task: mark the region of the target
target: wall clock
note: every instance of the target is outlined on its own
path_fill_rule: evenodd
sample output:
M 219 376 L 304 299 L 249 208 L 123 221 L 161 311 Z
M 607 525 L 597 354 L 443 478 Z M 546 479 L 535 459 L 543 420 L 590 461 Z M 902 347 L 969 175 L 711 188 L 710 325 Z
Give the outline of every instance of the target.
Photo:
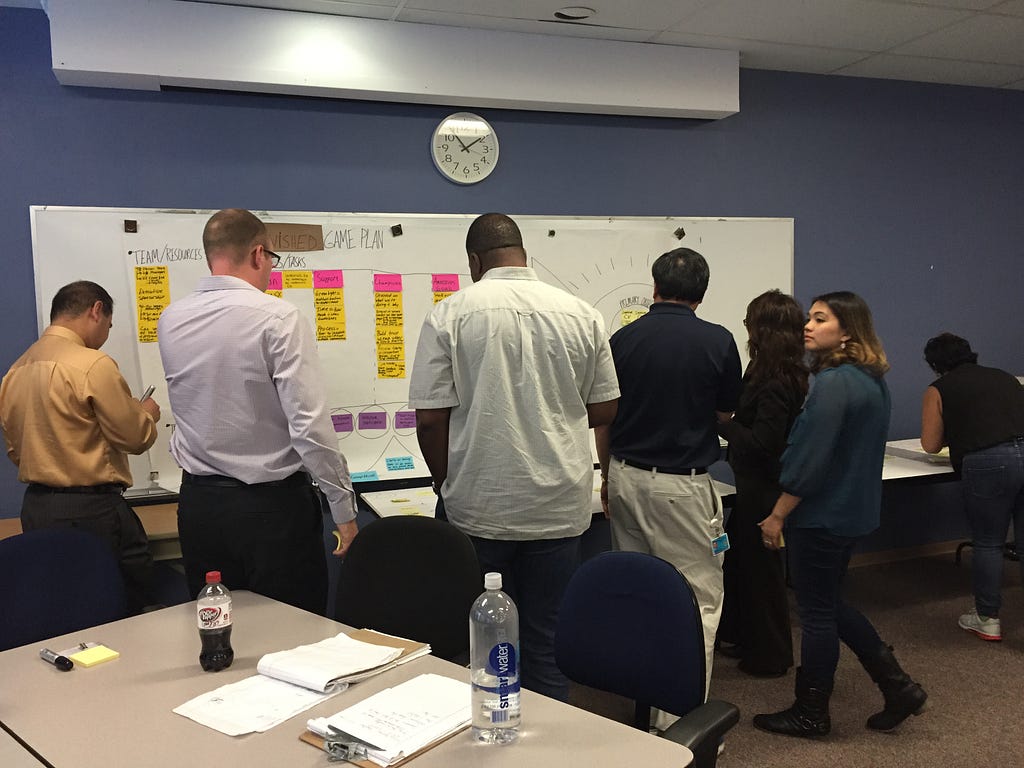
M 497 135 L 489 123 L 477 115 L 467 112 L 460 112 L 450 115 L 440 122 L 433 134 L 431 142 L 431 153 L 435 165 L 442 175 L 454 182 L 461 184 L 473 184 L 481 181 L 491 174 L 497 163 L 499 151 Z

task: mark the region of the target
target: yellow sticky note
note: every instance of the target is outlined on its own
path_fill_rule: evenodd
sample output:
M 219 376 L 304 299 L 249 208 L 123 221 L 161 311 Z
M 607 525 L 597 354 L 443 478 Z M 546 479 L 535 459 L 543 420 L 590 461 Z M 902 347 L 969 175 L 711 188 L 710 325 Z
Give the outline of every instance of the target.
M 69 657 L 77 665 L 89 667 L 118 658 L 120 653 L 103 645 L 98 645 L 78 652 Z

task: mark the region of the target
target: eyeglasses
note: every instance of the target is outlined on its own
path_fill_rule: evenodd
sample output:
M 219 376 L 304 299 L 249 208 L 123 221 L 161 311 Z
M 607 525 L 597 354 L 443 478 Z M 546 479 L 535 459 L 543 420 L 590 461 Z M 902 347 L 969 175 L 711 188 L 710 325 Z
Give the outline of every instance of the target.
M 280 255 L 264 247 L 264 253 L 270 258 L 273 268 L 277 267 L 280 261 Z

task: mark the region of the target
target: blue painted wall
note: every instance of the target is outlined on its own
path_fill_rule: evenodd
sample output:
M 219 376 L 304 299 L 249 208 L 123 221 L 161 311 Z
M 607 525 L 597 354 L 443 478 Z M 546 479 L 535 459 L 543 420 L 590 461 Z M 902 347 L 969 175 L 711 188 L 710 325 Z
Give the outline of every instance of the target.
M 252 209 L 417 212 L 476 212 L 500 210 L 515 214 L 784 216 L 796 219 L 795 282 L 797 297 L 805 303 L 819 291 L 853 289 L 868 298 L 890 357 L 894 439 L 917 435 L 920 392 L 931 380 L 920 353 L 926 338 L 941 330 L 953 330 L 972 340 L 983 361 L 1024 374 L 1024 324 L 1020 316 L 1024 224 L 1024 92 L 742 70 L 740 114 L 714 122 L 485 110 L 502 140 L 502 163 L 489 180 L 467 189 L 443 181 L 427 155 L 430 131 L 451 108 L 212 92 L 145 92 L 61 87 L 51 71 L 47 17 L 38 10 L 0 8 L 0 225 L 4 234 L 4 275 L 0 285 L 4 332 L 0 336 L 0 369 L 4 370 L 36 337 L 28 205 L 35 204 L 137 207 L 247 207 Z M 21 492 L 11 464 L 0 461 L 0 517 L 17 515 Z M 68 278 L 75 278 L 75 253 L 68 253 Z

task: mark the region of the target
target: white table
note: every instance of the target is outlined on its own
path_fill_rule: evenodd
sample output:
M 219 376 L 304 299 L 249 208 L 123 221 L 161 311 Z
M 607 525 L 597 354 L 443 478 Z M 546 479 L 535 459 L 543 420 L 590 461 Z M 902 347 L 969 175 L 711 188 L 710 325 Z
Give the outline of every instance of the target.
M 260 655 L 333 636 L 347 627 L 250 592 L 234 592 L 233 666 L 219 673 L 203 673 L 198 664 L 199 642 L 192 602 L 0 653 L 0 721 L 56 768 L 116 768 L 120 766 L 178 768 L 219 763 L 225 766 L 327 768 L 327 754 L 297 740 L 309 717 L 330 715 L 374 693 L 429 671 L 466 680 L 467 670 L 433 657 L 422 658 L 357 684 L 336 697 L 263 733 L 231 738 L 171 712 L 173 708 L 199 694 L 252 675 Z M 638 764 L 651 768 L 688 766 L 693 756 L 685 747 L 528 691 L 523 691 L 523 733 L 518 744 L 508 747 L 475 744 L 465 731 L 408 763 L 411 768 L 616 768 Z M 65 648 L 86 640 L 96 640 L 120 652 L 120 659 L 63 673 L 38 658 L 39 647 Z M 0 766 L 23 766 L 7 761 L 0 745 Z
M 36 759 L 33 755 L 4 730 L 0 729 L 0 765 L 4 768 L 41 768 L 43 764 Z
M 883 481 L 927 478 L 931 477 L 939 481 L 952 480 L 956 479 L 948 456 L 927 454 L 921 447 L 918 438 L 887 442 L 882 472 Z

